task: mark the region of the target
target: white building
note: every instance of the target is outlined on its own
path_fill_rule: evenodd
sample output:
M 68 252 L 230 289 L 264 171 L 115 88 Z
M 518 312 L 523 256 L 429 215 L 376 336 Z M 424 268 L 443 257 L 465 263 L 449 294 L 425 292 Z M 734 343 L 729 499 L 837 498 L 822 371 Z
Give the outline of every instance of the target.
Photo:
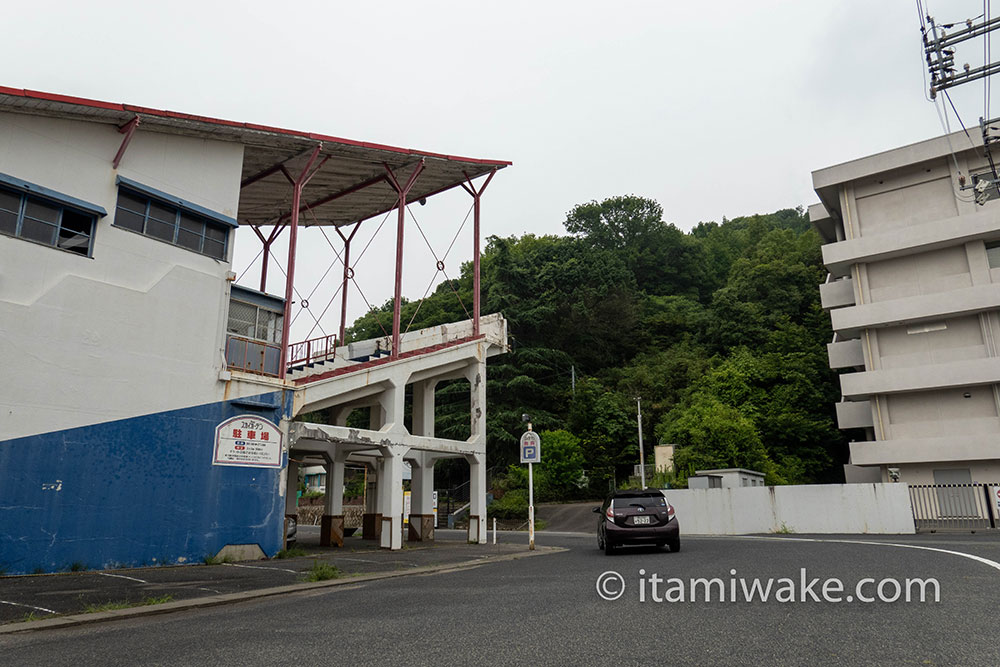
M 820 286 L 823 307 L 829 310 L 834 336 L 829 346 L 830 368 L 840 369 L 843 400 L 836 405 L 839 426 L 858 435 L 851 445 L 847 481 L 898 479 L 912 484 L 990 482 L 1000 479 L 1000 347 L 1000 207 L 993 187 L 984 206 L 976 205 L 971 187 L 988 168 L 980 137 L 956 133 L 815 171 L 812 180 L 822 203 L 809 208 L 812 222 L 823 238 L 823 260 L 829 271 L 828 281 Z
M 294 486 L 288 495 L 289 458 L 321 462 L 341 489 L 346 461 L 368 465 L 379 485 L 373 488 L 369 536 L 389 548 L 400 548 L 403 460 L 415 462 L 414 513 L 432 515 L 433 462 L 440 457 L 468 458 L 474 491 L 470 540 L 485 538 L 485 360 L 506 347 L 506 324 L 500 316 L 478 317 L 478 260 L 474 319 L 409 334 L 399 330 L 398 313 L 391 337 L 343 346 L 343 335 L 287 346 L 298 216 L 309 210 L 309 224 L 343 227 L 398 209 L 397 245 L 403 242 L 405 204 L 461 185 L 476 201 L 475 252 L 479 246 L 479 198 L 487 178 L 509 163 L 447 156 L 249 124 L 0 87 L 0 474 L 0 566 L 9 573 L 59 570 L 78 562 L 90 567 L 196 561 L 235 545 L 270 556 L 283 546 L 282 517 L 294 507 Z M 284 297 L 267 294 L 266 265 L 259 290 L 236 285 L 230 258 L 236 229 L 252 225 L 267 245 L 285 228 L 292 239 Z M 439 379 L 468 377 L 472 399 L 469 440 L 459 442 L 433 438 L 433 390 Z M 371 430 L 295 422 L 301 414 L 325 408 L 341 423 L 357 407 L 371 408 Z M 337 543 L 341 506 L 331 498 L 324 521 L 324 541 Z M 415 385 L 414 425 L 408 430 L 403 422 L 406 386 Z M 397 304 L 402 262 L 397 261 Z

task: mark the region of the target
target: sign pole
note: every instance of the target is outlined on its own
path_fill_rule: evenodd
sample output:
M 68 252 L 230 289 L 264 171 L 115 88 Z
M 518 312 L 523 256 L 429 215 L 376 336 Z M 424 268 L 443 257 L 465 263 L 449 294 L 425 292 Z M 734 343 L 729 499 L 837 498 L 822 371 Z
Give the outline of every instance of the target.
M 535 550 L 535 526 L 533 500 L 533 465 L 530 461 L 528 464 L 529 480 L 529 550 Z
M 638 430 L 639 452 L 641 487 L 642 489 L 646 489 L 646 483 L 643 444 L 641 410 L 641 398 L 636 396 L 638 412 Z
M 540 462 L 540 438 L 532 429 L 532 424 L 528 422 L 526 431 L 520 438 L 520 463 L 528 463 L 529 489 L 528 521 L 529 527 L 529 550 L 535 550 L 535 530 L 533 492 L 533 463 Z M 523 418 L 526 422 L 528 418 L 526 414 Z

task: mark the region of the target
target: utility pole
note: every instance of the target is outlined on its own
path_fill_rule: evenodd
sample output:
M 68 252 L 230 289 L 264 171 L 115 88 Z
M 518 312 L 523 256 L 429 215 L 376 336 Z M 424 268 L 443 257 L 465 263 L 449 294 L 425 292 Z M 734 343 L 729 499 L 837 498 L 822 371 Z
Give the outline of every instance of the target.
M 572 392 L 575 397 L 575 386 L 576 382 L 575 365 L 571 365 L 571 382 Z
M 981 79 L 987 79 L 1000 71 L 1000 61 L 988 62 L 991 32 L 1000 28 L 1000 17 L 994 18 L 987 11 L 978 24 L 972 18 L 961 22 L 939 24 L 930 15 L 920 16 L 925 58 L 930 76 L 929 93 L 931 100 L 935 100 L 938 92 L 943 92 L 954 109 L 947 91 L 953 87 Z M 1000 118 L 989 118 L 989 98 L 988 89 L 984 88 L 984 114 L 979 120 L 984 152 L 990 167 L 989 176 L 982 174 L 973 176 L 972 183 L 967 183 L 964 174 L 959 177 L 959 189 L 972 190 L 977 204 L 982 206 L 989 200 L 1000 196 L 1000 175 L 991 150 L 992 146 L 1000 141 Z M 966 62 L 959 71 L 955 63 L 956 45 L 979 37 L 983 37 L 985 42 L 982 66 L 974 68 Z
M 640 472 L 641 486 L 644 490 L 646 487 L 646 482 L 644 462 L 643 437 L 642 432 L 641 405 L 641 397 L 636 396 L 638 411 L 638 427 L 639 449 Z

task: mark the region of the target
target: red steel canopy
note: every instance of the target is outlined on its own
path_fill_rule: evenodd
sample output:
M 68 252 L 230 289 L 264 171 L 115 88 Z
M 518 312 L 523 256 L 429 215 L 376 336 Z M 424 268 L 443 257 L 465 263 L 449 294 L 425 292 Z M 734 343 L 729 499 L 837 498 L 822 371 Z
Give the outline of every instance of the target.
M 115 162 L 122 156 L 133 131 L 138 127 L 143 130 L 241 143 L 244 147 L 241 196 L 237 217 L 240 223 L 258 226 L 282 223 L 289 221 L 292 204 L 290 181 L 296 179 L 310 162 L 315 172 L 302 194 L 299 225 L 345 225 L 386 213 L 398 205 L 399 195 L 387 176 L 387 169 L 404 181 L 421 161 L 424 167 L 407 196 L 407 201 L 417 201 L 507 166 L 510 162 L 452 156 L 242 122 L 231 121 L 170 111 L 0 86 L 0 111 L 49 116 L 115 125 L 125 138 Z

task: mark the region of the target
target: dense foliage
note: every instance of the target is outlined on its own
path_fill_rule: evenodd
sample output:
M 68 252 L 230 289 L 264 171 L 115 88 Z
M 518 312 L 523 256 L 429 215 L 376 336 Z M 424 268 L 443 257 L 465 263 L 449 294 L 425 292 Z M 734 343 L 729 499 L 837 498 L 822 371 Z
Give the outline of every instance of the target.
M 835 427 L 833 409 L 838 394 L 834 374 L 828 369 L 825 345 L 831 337 L 828 315 L 820 309 L 818 285 L 825 279 L 818 240 L 801 208 L 700 224 L 686 234 L 664 221 L 661 205 L 640 197 L 624 196 L 575 206 L 564 221 L 569 236 L 491 237 L 482 258 L 483 313 L 501 312 L 509 321 L 512 351 L 491 359 L 488 376 L 488 459 L 501 472 L 516 460 L 522 413 L 530 414 L 537 431 L 551 431 L 552 450 L 543 438 L 543 456 L 550 456 L 553 497 L 599 496 L 629 475 L 638 460 L 636 396 L 642 396 L 644 440 L 649 458 L 654 442 L 675 443 L 679 484 L 696 469 L 739 466 L 766 471 L 769 483 L 838 482 L 846 439 Z M 471 303 L 471 266 L 466 265 L 458 279 L 441 285 L 422 303 L 405 303 L 402 321 L 416 328 L 465 319 Z M 438 389 L 438 433 L 452 437 L 468 437 L 468 386 L 454 382 Z M 351 330 L 353 339 L 378 337 L 391 319 L 391 302 L 359 319 Z

